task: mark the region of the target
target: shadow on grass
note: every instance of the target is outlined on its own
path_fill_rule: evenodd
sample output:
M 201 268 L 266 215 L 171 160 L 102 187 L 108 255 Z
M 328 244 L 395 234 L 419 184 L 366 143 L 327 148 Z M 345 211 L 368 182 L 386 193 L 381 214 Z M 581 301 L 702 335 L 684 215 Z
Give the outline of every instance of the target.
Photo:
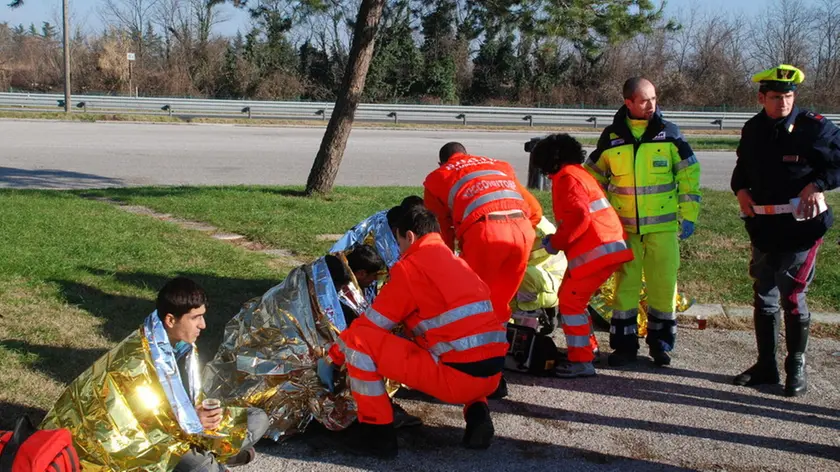
M 123 185 L 123 180 L 91 174 L 53 169 L 40 169 L 34 170 L 5 167 L 0 166 L 0 187 L 20 189 L 79 189 L 91 187 L 109 187 Z
M 66 384 L 72 381 L 106 351 L 105 349 L 85 349 L 34 344 L 21 340 L 0 340 L 0 346 L 12 351 L 19 351 L 37 356 L 37 360 L 29 364 L 32 368 L 36 369 L 60 382 Z
M 571 470 L 604 466 L 609 470 L 645 470 L 679 472 L 691 470 L 686 468 L 658 463 L 653 458 L 630 458 L 568 446 L 519 439 L 496 435 L 489 451 L 467 450 L 460 443 L 464 432 L 463 428 L 435 425 L 397 430 L 400 452 L 398 458 L 387 465 L 387 470 L 413 470 L 436 471 L 467 470 L 532 470 L 535 465 L 545 465 L 539 470 L 554 470 L 562 460 L 563 468 Z M 279 445 L 266 441 L 260 442 L 257 446 L 258 453 L 267 456 L 309 462 L 333 464 L 365 470 L 384 470 L 382 460 L 358 457 L 344 452 L 343 442 L 348 435 L 357 434 L 352 427 L 342 432 L 331 432 L 314 422 L 304 434 L 294 437 Z
M 262 193 L 290 197 L 306 197 L 305 189 L 299 186 L 289 187 L 245 186 L 219 186 L 207 187 L 185 186 L 172 186 L 170 187 L 115 188 L 104 190 L 93 190 L 77 192 L 81 197 L 100 196 L 106 196 L 117 199 L 132 197 L 175 197 L 206 196 L 209 189 L 221 191 L 226 190 L 248 193 Z
M 42 409 L 10 402 L 0 401 L 0 431 L 5 431 L 13 429 L 18 418 L 22 416 L 27 415 L 37 427 L 48 411 Z
M 209 301 L 206 318 L 207 326 L 197 343 L 201 354 L 201 359 L 204 363 L 211 358 L 221 342 L 225 324 L 239 311 L 243 303 L 266 292 L 271 287 L 281 282 L 281 279 L 247 279 L 224 277 L 199 273 L 186 272 L 170 275 L 141 272 L 110 272 L 92 268 L 86 268 L 91 274 L 116 280 L 122 283 L 149 290 L 155 293 L 168 281 L 176 275 L 191 278 L 201 285 L 207 293 Z M 154 311 L 155 305 L 153 299 L 111 294 L 93 286 L 66 280 L 51 280 L 61 287 L 61 292 L 66 301 L 104 320 L 102 327 L 103 333 L 111 342 L 119 342 L 140 326 L 147 315 Z

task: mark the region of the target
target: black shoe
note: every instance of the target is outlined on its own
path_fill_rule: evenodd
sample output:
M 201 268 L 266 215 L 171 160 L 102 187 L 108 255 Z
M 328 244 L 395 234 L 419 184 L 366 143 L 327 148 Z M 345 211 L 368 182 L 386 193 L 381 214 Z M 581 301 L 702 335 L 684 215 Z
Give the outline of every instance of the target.
M 397 457 L 398 453 L 397 437 L 395 433 L 393 424 L 388 424 L 384 425 L 364 423 L 356 423 L 344 431 L 344 441 L 340 444 L 347 452 L 353 455 L 379 458 L 384 459 L 393 459 Z
M 789 397 L 794 397 L 799 396 L 807 392 L 807 377 L 805 367 L 805 354 L 809 337 L 809 330 L 810 320 L 803 320 L 798 316 L 794 316 L 785 314 L 785 324 L 786 342 L 788 354 L 785 363 L 785 370 L 787 375 L 784 390 L 784 394 Z
M 735 377 L 733 383 L 740 386 L 751 386 L 769 384 L 778 384 L 780 380 L 779 372 L 775 363 L 769 364 L 756 363 L 745 371 Z
M 482 402 L 478 402 L 469 406 L 465 412 L 466 427 L 463 442 L 464 446 L 470 449 L 488 449 L 494 434 L 494 429 L 488 405 Z
M 409 427 L 421 426 L 423 423 L 419 417 L 411 415 L 399 405 L 396 403 L 392 403 L 394 420 L 394 429 Z
M 486 398 L 493 399 L 501 399 L 508 396 L 508 392 L 507 383 L 504 377 L 502 375 L 499 385 L 495 391 L 490 395 Z
M 785 362 L 785 368 L 787 375 L 784 388 L 784 395 L 790 397 L 794 397 L 802 395 L 807 392 L 807 375 L 805 369 L 805 355 L 801 353 L 789 354 Z
M 227 467 L 236 467 L 248 464 L 254 460 L 256 456 L 255 448 L 251 447 L 246 449 L 241 450 L 238 454 L 229 460 L 224 465 Z
M 637 351 L 633 350 L 626 350 L 618 349 L 609 354 L 607 361 L 609 366 L 614 367 L 621 367 L 636 362 L 637 358 Z
M 670 365 L 671 361 L 671 357 L 667 352 L 659 350 L 651 350 L 650 353 L 651 356 L 655 365 L 660 366 L 666 366 Z

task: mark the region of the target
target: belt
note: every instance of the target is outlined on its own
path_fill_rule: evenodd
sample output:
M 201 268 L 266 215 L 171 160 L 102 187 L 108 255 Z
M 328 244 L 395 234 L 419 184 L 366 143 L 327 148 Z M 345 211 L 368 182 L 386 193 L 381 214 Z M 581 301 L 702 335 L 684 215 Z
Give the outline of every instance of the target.
M 525 219 L 525 215 L 523 211 L 519 210 L 516 210 L 511 212 L 492 212 L 485 215 L 479 217 L 477 221 L 503 221 L 510 220 Z
M 787 214 L 793 213 L 795 209 L 793 205 L 789 204 L 782 204 L 778 205 L 753 205 L 753 211 L 757 214 L 764 215 Z

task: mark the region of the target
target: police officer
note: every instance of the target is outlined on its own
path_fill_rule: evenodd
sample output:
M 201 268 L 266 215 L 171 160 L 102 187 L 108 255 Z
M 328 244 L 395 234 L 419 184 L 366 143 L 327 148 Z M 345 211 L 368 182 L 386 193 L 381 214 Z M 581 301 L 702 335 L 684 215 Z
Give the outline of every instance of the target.
M 676 297 L 679 260 L 679 241 L 692 235 L 698 217 L 701 197 L 699 189 L 700 166 L 691 148 L 676 125 L 664 119 L 658 107 L 655 87 L 649 80 L 638 77 L 626 80 L 623 88 L 624 106 L 616 113 L 613 123 L 605 128 L 594 151 L 587 162 L 588 169 L 605 190 L 610 203 L 615 208 L 627 234 L 627 241 L 634 254 L 633 261 L 625 263 L 616 273 L 617 284 L 610 330 L 610 344 L 614 351 L 607 360 L 611 366 L 621 366 L 636 360 L 639 347 L 637 335 L 637 316 L 643 273 L 646 281 L 649 322 L 647 341 L 654 363 L 660 366 L 670 365 L 671 360 L 668 352 L 673 349 L 676 337 Z
M 754 75 L 752 80 L 759 83 L 758 101 L 764 109 L 745 124 L 737 151 L 737 162 L 731 180 L 731 187 L 737 198 L 751 242 L 751 257 L 749 272 L 753 280 L 754 298 L 754 322 L 758 353 L 757 363 L 733 379 L 736 385 L 777 384 L 780 379 L 776 361 L 776 350 L 780 321 L 780 304 L 785 316 L 785 330 L 788 355 L 785 361 L 786 380 L 784 390 L 785 396 L 796 396 L 806 392 L 805 354 L 809 333 L 810 314 L 806 302 L 806 293 L 815 273 L 815 258 L 823 236 L 832 224 L 833 215 L 825 203 L 823 192 L 837 187 L 840 182 L 840 130 L 832 123 L 817 113 L 797 108 L 794 104 L 796 86 L 804 80 L 804 72 L 792 66 L 783 64 Z

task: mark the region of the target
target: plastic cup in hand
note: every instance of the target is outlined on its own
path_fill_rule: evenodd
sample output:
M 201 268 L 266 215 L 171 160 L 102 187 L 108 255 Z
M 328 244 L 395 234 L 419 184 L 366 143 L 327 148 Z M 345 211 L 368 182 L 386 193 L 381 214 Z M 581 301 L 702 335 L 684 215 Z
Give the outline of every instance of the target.
M 211 411 L 216 409 L 221 408 L 221 402 L 219 399 L 211 398 L 207 398 L 202 401 L 202 407 L 204 410 Z

